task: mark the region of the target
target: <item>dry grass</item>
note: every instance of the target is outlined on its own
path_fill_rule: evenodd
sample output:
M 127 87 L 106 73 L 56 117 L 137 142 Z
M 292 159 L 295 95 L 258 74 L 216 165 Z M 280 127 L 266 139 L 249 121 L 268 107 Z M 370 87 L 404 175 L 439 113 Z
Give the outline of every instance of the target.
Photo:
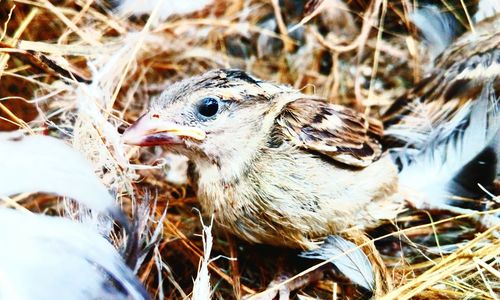
M 413 8 L 411 1 L 347 1 L 348 5 L 333 8 L 313 7 L 304 13 L 296 4 L 301 1 L 285 1 L 289 6 L 279 6 L 277 1 L 244 0 L 234 1 L 216 0 L 214 4 L 195 14 L 158 21 L 155 11 L 149 18 L 128 18 L 117 15 L 92 0 L 59 1 L 37 0 L 2 0 L 0 6 L 0 50 L 0 130 L 21 128 L 66 139 L 87 156 L 104 182 L 114 193 L 126 211 L 143 221 L 144 243 L 150 245 L 137 274 L 155 298 L 190 298 L 201 259 L 209 266 L 213 298 L 236 298 L 263 290 L 278 272 L 299 274 L 316 267 L 299 260 L 292 250 L 247 244 L 214 229 L 212 257 L 224 256 L 213 261 L 204 258 L 197 201 L 188 186 L 176 187 L 165 182 L 161 151 L 151 149 L 124 148 L 118 141 L 120 131 L 144 112 L 150 99 L 171 83 L 212 68 L 233 67 L 246 70 L 261 78 L 289 84 L 308 93 L 316 93 L 334 102 L 351 106 L 376 116 L 399 94 L 413 85 L 421 76 L 426 60 L 413 36 L 408 16 Z M 408 211 L 397 220 L 370 232 L 371 240 L 365 242 L 366 246 L 376 246 L 387 271 L 380 280 L 386 283 L 388 290 L 380 297 L 386 299 L 432 298 L 455 299 L 473 298 L 498 299 L 500 291 L 500 239 L 494 235 L 495 228 L 483 229 L 467 216 L 451 216 L 443 212 L 427 212 Z M 336 275 L 298 292 L 302 296 L 325 298 L 340 297 L 359 298 L 363 295 Z M 11 198 L 16 204 L 32 210 L 58 214 L 62 209 L 54 197 L 36 194 L 27 194 Z M 467 15 L 461 1 L 443 1 L 467 27 Z M 302 21 L 306 24 L 303 28 L 287 35 L 287 26 Z M 275 16 L 277 29 L 263 26 L 262 22 Z M 322 11 L 320 18 L 301 19 Z

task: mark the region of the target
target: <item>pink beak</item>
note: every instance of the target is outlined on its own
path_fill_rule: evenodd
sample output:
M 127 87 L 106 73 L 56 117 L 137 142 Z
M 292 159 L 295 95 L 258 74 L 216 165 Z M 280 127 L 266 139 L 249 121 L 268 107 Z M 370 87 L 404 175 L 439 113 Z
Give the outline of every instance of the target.
M 206 135 L 204 131 L 194 127 L 183 126 L 154 117 L 151 117 L 156 115 L 154 114 L 147 113 L 134 122 L 130 127 L 126 129 L 122 136 L 122 139 L 125 144 L 143 146 L 151 146 L 171 144 L 180 144 L 183 142 L 183 138 L 189 138 L 201 141 L 205 139 Z

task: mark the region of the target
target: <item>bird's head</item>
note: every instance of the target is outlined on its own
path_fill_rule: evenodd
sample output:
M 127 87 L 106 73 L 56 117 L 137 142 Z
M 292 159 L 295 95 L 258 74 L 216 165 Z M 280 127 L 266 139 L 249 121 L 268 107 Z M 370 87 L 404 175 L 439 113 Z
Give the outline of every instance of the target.
M 247 163 L 261 143 L 265 142 L 267 132 L 271 129 L 274 119 L 282 106 L 279 95 L 294 93 L 292 89 L 256 79 L 239 70 L 213 70 L 199 76 L 186 79 L 172 85 L 152 102 L 148 112 L 142 116 L 123 133 L 123 141 L 128 144 L 144 146 L 163 145 L 172 151 L 183 154 L 195 161 L 204 161 L 219 167 L 241 168 L 241 164 Z

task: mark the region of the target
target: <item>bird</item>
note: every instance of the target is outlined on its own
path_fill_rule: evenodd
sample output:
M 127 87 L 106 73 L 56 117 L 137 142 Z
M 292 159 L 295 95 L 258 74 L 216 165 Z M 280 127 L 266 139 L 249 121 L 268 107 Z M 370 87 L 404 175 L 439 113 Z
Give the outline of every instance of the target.
M 289 87 L 257 79 L 240 70 L 222 69 L 212 71 L 174 84 L 152 104 L 149 111 L 125 131 L 122 137 L 126 143 L 140 146 L 167 145 L 169 150 L 187 156 L 193 164 L 190 173 L 198 198 L 205 213 L 214 215 L 217 222 L 239 237 L 250 242 L 307 249 L 316 248 L 315 240 L 332 232 L 339 232 L 355 225 L 364 228 L 374 224 L 383 216 L 393 218 L 401 205 L 394 199 L 395 205 L 386 205 L 394 201 L 388 200 L 397 190 L 397 169 L 388 155 L 382 155 L 381 137 L 382 131 L 381 124 L 349 108 L 328 103 L 318 97 L 306 95 Z
M 433 7 L 425 7 L 414 13 L 417 27 L 422 32 L 424 41 L 430 41 L 429 47 L 435 57 L 425 77 L 413 88 L 394 101 L 381 118 L 385 129 L 383 145 L 392 152 L 399 167 L 399 179 L 400 187 L 408 186 L 414 190 L 419 190 L 426 196 L 415 202 L 415 206 L 451 210 L 457 213 L 472 213 L 453 206 L 456 201 L 449 200 L 451 195 L 473 198 L 479 198 L 483 192 L 483 188 L 493 189 L 493 183 L 499 172 L 500 134 L 499 102 L 500 92 L 500 31 L 500 17 L 499 13 L 474 24 L 474 29 L 457 37 L 454 23 Z
M 353 229 L 363 231 L 376 226 L 386 219 L 393 219 L 409 204 L 402 189 L 414 189 L 423 195 L 411 203 L 417 208 L 432 207 L 454 209 L 446 203 L 449 196 L 464 186 L 457 184 L 466 167 L 485 151 L 494 151 L 491 160 L 479 162 L 495 172 L 498 153 L 498 136 L 500 125 L 498 118 L 498 32 L 484 29 L 478 25 L 476 35 L 467 34 L 445 49 L 436 59 L 434 67 L 422 81 L 394 102 L 379 120 L 347 107 L 330 103 L 320 97 L 305 94 L 288 86 L 259 79 L 243 71 L 235 69 L 218 69 L 174 83 L 152 102 L 147 112 L 126 129 L 122 136 L 124 144 L 141 146 L 162 146 L 169 151 L 184 155 L 190 159 L 189 177 L 205 215 L 213 215 L 219 226 L 248 242 L 302 249 L 305 257 L 328 259 L 328 255 L 353 246 L 340 235 Z M 349 275 L 352 281 L 370 290 L 374 287 L 367 260 L 358 258 L 357 275 Z M 350 269 L 337 262 L 337 267 L 342 271 Z M 337 250 L 327 252 L 324 247 Z M 495 20 L 484 28 L 499 22 Z
M 143 146 L 164 145 L 171 151 L 190 158 L 189 176 L 204 213 L 212 216 L 219 225 L 240 238 L 249 242 L 309 250 L 318 249 L 326 236 L 342 232 L 354 226 L 363 229 L 378 224 L 380 220 L 394 218 L 403 205 L 402 200 L 397 193 L 397 168 L 388 155 L 382 155 L 381 138 L 381 123 L 344 106 L 330 104 L 323 99 L 305 94 L 287 86 L 257 79 L 240 70 L 230 69 L 218 69 L 174 84 L 152 103 L 150 109 L 123 133 L 122 138 L 126 144 Z M 371 290 L 373 284 L 369 269 L 358 281 Z

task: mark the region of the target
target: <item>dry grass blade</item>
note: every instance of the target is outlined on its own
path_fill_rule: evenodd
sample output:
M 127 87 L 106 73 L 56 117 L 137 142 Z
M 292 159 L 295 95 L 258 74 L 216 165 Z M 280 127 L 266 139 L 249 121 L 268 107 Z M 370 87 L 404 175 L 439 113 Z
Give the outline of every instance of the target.
M 499 226 L 495 226 L 480 234 L 474 239 L 450 255 L 444 258 L 437 264 L 422 274 L 406 284 L 386 295 L 381 299 L 409 299 L 428 288 L 442 282 L 453 275 L 455 275 L 476 269 L 474 258 L 479 259 L 491 260 L 496 257 L 500 256 L 500 239 L 487 246 L 481 246 L 478 250 L 472 251 L 481 242 L 492 237 L 494 233 L 498 230 Z

